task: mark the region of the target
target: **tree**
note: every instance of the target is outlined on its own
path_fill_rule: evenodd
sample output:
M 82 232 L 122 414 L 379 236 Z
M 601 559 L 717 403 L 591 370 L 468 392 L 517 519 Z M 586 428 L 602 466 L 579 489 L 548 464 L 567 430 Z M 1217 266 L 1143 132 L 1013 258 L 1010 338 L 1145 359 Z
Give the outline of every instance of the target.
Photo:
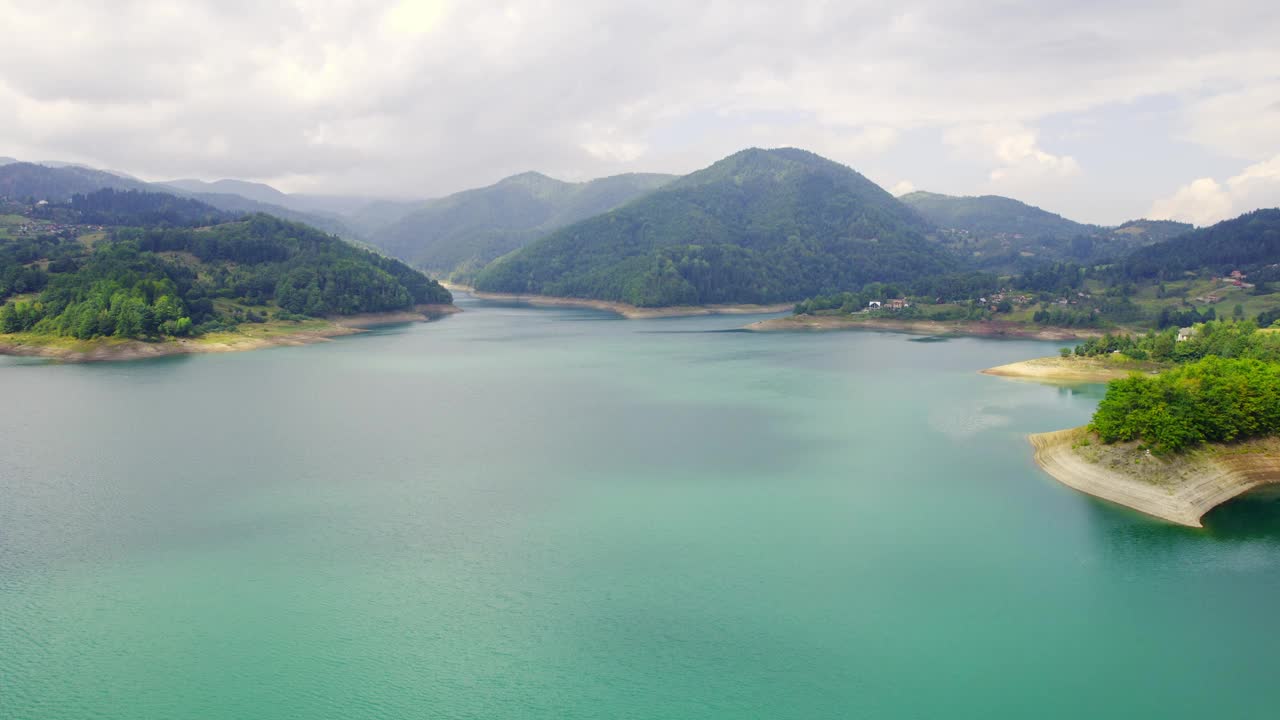
M 16 310 L 12 304 L 5 304 L 0 310 L 0 332 L 5 333 L 13 333 L 21 331 L 20 325 Z

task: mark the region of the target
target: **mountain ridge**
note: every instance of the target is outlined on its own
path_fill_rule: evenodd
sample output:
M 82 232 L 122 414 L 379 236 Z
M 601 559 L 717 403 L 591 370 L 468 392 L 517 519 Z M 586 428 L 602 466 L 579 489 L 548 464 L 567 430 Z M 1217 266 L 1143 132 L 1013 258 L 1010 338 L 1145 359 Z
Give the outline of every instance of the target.
M 576 183 L 562 181 L 533 170 L 499 180 L 488 186 L 461 191 L 445 197 L 426 201 L 397 221 L 370 234 L 370 241 L 387 252 L 436 274 L 465 280 L 486 264 L 572 222 L 606 211 L 670 182 L 675 176 L 651 173 L 628 173 Z
M 924 238 L 930 226 L 923 218 L 855 170 L 807 151 L 794 148 L 747 148 L 606 213 L 579 221 L 491 264 L 476 279 L 480 290 L 611 300 L 639 306 L 693 305 L 727 303 L 770 303 L 798 299 L 826 289 L 873 281 L 903 279 L 914 273 L 942 273 L 952 261 L 949 252 Z

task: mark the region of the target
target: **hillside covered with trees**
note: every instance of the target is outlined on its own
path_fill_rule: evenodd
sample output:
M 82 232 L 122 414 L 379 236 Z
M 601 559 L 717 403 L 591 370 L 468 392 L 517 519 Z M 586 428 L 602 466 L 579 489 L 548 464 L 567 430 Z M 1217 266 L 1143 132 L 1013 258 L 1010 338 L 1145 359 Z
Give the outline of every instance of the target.
M 104 189 L 161 194 L 195 200 L 232 215 L 263 213 L 313 226 L 351 240 L 359 239 L 338 216 L 331 213 L 300 210 L 225 191 L 229 188 L 242 189 L 256 184 L 246 183 L 226 185 L 212 184 L 188 185 L 146 182 L 110 172 L 72 165 L 52 166 L 23 162 L 0 165 L 0 200 L 7 199 L 29 204 L 43 200 L 54 204 L 67 202 L 77 195 L 89 195 Z M 273 197 L 267 193 L 260 193 L 257 197 Z
M 569 226 L 488 266 L 475 281 L 479 290 L 604 299 L 644 306 L 727 303 L 764 303 L 794 300 L 810 295 L 859 287 L 871 281 L 891 282 L 944 273 L 955 264 L 949 252 L 924 238 L 927 223 L 878 186 L 847 167 L 799 149 L 744 150 L 610 212 Z
M 912 208 L 937 227 L 963 230 L 975 235 L 1019 234 L 1063 238 L 1092 233 L 1098 227 L 1074 222 L 1056 214 L 1011 198 L 990 195 L 982 196 L 952 196 L 922 191 L 917 191 L 899 197 L 900 201 Z
M 1255 211 L 1136 251 L 1127 257 L 1122 266 L 1125 277 L 1136 280 L 1177 278 L 1188 272 L 1205 271 L 1224 276 L 1236 270 L 1255 274 L 1256 281 L 1272 282 L 1280 279 L 1280 215 L 1280 209 L 1265 209 Z
M 81 338 L 112 337 L 144 339 L 190 335 L 234 327 L 237 323 L 411 309 L 414 305 L 452 302 L 448 291 L 404 263 L 363 250 L 310 227 L 261 214 L 228 221 L 216 208 L 167 195 L 106 190 L 40 209 L 59 218 L 58 224 L 32 221 L 23 234 L 0 241 L 0 333 L 24 332 Z M 113 225 L 98 232 L 98 225 Z
M 626 174 L 579 183 L 562 182 L 538 173 L 531 172 L 507 178 L 491 186 L 466 191 L 428 202 L 396 222 L 370 233 L 371 242 L 395 256 L 433 273 L 463 281 L 470 280 L 479 269 L 495 259 L 574 222 L 606 212 L 672 181 L 673 176 L 657 174 Z
M 919 213 L 934 226 L 933 236 L 976 268 L 1004 272 L 1021 272 L 1045 262 L 1096 263 L 1120 258 L 1139 247 L 1162 241 L 1194 229 L 1192 225 L 1170 221 L 1133 220 L 1113 228 L 1075 222 L 1056 214 L 1011 198 L 996 196 L 954 196 L 918 191 L 898 198 Z

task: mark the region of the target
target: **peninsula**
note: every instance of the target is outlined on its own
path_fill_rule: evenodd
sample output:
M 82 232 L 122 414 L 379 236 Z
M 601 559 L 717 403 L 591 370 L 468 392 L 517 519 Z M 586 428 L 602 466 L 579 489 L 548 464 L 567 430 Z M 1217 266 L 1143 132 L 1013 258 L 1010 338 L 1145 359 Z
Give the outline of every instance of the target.
M 124 360 L 203 352 L 222 352 L 315 342 L 379 324 L 425 320 L 456 312 L 450 292 L 402 262 L 362 249 L 313 228 L 266 215 L 234 216 L 201 202 L 166 194 L 106 189 L 62 203 L 37 203 L 0 221 L 0 354 L 48 357 L 66 361 Z
M 1221 503 L 1258 489 L 1280 490 L 1280 363 L 1254 359 L 1226 359 L 1213 355 L 1177 366 L 1154 377 L 1137 374 L 1112 382 L 1089 426 L 1030 436 L 1037 463 L 1054 478 L 1072 488 L 1172 522 L 1199 528 L 1202 516 Z
M 1166 521 L 1191 527 L 1202 527 L 1201 518 L 1218 505 L 1245 494 L 1266 492 L 1280 495 L 1280 438 L 1271 437 L 1232 444 L 1215 444 L 1172 457 L 1157 456 L 1140 447 L 1138 442 L 1109 445 L 1100 443 L 1086 427 L 1031 435 L 1035 461 L 1052 477 L 1071 488 Z

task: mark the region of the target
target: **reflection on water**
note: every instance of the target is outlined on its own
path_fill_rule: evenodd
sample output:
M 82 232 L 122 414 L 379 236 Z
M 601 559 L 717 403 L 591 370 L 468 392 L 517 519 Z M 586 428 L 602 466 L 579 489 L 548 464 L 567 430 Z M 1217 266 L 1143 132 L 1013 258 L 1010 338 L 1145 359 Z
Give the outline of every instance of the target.
M 1208 513 L 1202 520 L 1206 528 L 1204 532 L 1209 536 L 1219 540 L 1248 540 L 1265 539 L 1271 541 L 1280 549 L 1280 499 L 1272 492 L 1264 492 L 1247 494 L 1223 504 Z

